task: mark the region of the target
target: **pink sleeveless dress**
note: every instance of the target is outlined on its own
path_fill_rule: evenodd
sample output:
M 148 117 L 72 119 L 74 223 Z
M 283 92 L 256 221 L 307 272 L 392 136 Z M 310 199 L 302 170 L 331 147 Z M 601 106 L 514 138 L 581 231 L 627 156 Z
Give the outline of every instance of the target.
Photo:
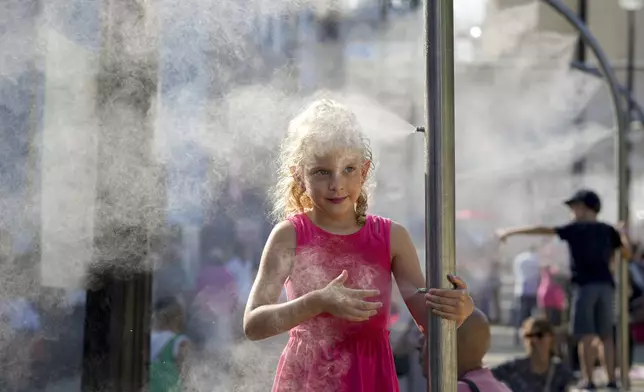
M 383 302 L 383 306 L 375 316 L 364 322 L 349 322 L 324 313 L 292 329 L 289 333 L 289 340 L 280 358 L 272 392 L 398 392 L 399 388 L 389 339 L 388 322 L 391 298 L 390 220 L 375 216 L 367 216 L 366 223 L 358 232 L 350 235 L 335 235 L 327 232 L 313 224 L 306 214 L 300 214 L 289 219 L 295 228 L 297 238 L 296 259 L 290 275 L 285 284 L 288 299 L 292 300 L 309 292 L 324 287 L 344 270 L 348 271 L 347 287 L 359 289 L 378 289 L 381 295 L 370 300 Z

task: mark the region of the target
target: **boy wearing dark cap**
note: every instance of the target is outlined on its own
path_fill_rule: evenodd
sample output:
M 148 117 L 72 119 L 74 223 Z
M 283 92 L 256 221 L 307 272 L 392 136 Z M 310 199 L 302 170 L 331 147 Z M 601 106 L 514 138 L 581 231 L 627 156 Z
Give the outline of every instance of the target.
M 569 199 L 565 201 L 572 213 L 573 219 L 567 224 L 555 227 L 538 226 L 518 229 L 500 231 L 498 234 L 501 242 L 514 235 L 557 235 L 569 245 L 571 275 L 574 288 L 572 303 L 572 332 L 580 340 L 579 349 L 582 377 L 580 389 L 594 389 L 592 377 L 595 360 L 593 346 L 596 339 L 601 338 L 604 347 L 603 356 L 609 381 L 608 388 L 616 388 L 615 375 L 615 352 L 612 334 L 614 316 L 612 308 L 615 288 L 611 267 L 616 251 L 620 250 L 625 261 L 630 259 L 630 246 L 621 224 L 617 228 L 597 220 L 597 216 L 601 209 L 601 202 L 599 196 L 591 190 L 584 189 L 578 191 Z

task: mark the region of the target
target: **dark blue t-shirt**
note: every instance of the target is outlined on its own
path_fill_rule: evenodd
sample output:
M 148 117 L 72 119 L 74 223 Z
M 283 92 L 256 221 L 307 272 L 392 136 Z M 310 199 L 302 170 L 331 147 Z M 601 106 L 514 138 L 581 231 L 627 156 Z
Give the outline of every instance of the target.
M 566 225 L 554 228 L 560 238 L 568 243 L 571 261 L 570 265 L 572 277 L 572 282 L 578 285 L 583 285 L 597 283 L 606 283 L 614 285 L 613 277 L 610 268 L 614 253 L 621 245 L 621 237 L 615 228 L 605 223 L 593 221 L 589 222 L 580 222 L 574 221 Z

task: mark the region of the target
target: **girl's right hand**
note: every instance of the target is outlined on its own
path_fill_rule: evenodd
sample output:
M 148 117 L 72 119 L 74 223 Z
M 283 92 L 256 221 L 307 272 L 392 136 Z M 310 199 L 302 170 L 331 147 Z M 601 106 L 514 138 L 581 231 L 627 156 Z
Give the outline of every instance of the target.
M 351 321 L 358 322 L 365 321 L 376 314 L 378 309 L 384 305 L 380 302 L 370 302 L 363 299 L 379 295 L 379 290 L 358 290 L 345 287 L 344 284 L 348 276 L 347 270 L 343 270 L 342 273 L 318 293 L 322 311 L 337 317 Z

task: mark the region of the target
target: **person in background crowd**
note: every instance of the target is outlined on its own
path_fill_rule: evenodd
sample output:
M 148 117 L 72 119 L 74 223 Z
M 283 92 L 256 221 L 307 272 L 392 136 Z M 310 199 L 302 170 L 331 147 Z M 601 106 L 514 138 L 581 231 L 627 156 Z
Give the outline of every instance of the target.
M 629 313 L 630 317 L 629 324 L 629 370 L 633 364 L 634 350 L 636 342 L 640 343 L 644 341 L 644 265 L 642 261 L 641 245 L 637 244 L 633 244 L 633 261 L 629 266 L 629 276 L 631 291 L 629 298 Z M 615 331 L 614 335 L 617 339 L 617 325 L 615 325 Z
M 615 354 L 613 336 L 613 322 L 614 318 L 613 303 L 615 287 L 611 269 L 616 251 L 620 250 L 624 260 L 630 260 L 631 252 L 629 241 L 621 224 L 617 228 L 597 220 L 597 216 L 601 209 L 601 200 L 595 192 L 583 189 L 577 192 L 564 203 L 570 207 L 573 218 L 568 224 L 556 227 L 539 226 L 498 232 L 501 242 L 514 235 L 557 235 L 568 244 L 571 258 L 570 265 L 574 287 L 572 305 L 572 332 L 580 341 L 578 349 L 581 362 L 582 379 L 578 389 L 595 389 L 592 378 L 596 357 L 596 341 L 600 338 L 603 344 L 603 361 L 609 381 L 607 388 L 617 389 L 615 373 Z
M 233 341 L 233 323 L 232 316 L 238 303 L 237 295 L 238 291 L 234 276 L 226 267 L 226 261 L 231 254 L 229 244 L 221 244 L 217 242 L 210 247 L 205 255 L 204 264 L 198 276 L 196 288 L 197 293 L 192 306 L 196 313 L 193 317 L 197 324 L 196 332 L 200 343 L 205 344 L 207 340 L 215 344 L 211 346 L 224 355 L 225 350 Z
M 482 289 L 482 296 L 479 308 L 486 316 L 491 323 L 494 324 L 500 323 L 501 319 L 500 297 L 500 293 L 502 285 L 501 276 L 502 273 L 500 261 L 494 259 L 490 264 L 488 274 Z
M 239 307 L 244 308 L 247 301 L 253 284 L 254 277 L 252 261 L 250 259 L 250 250 L 238 241 L 234 241 L 231 245 L 228 253 L 226 256 L 225 266 L 227 270 L 233 277 L 236 285 L 238 304 Z
M 515 338 L 515 344 L 519 345 L 520 339 L 520 330 L 521 326 L 525 320 L 532 316 L 534 311 L 537 307 L 537 292 L 540 281 L 540 263 L 536 251 L 536 247 L 532 246 L 530 249 L 517 255 L 514 260 L 513 265 L 513 271 L 515 280 L 514 289 L 515 306 L 514 309 L 514 325 L 516 329 Z
M 483 366 L 483 358 L 489 349 L 491 342 L 491 333 L 489 323 L 485 315 L 482 311 L 475 309 L 473 313 L 467 318 L 457 332 L 457 361 L 458 383 L 457 388 L 458 392 L 510 392 L 510 389 L 504 384 L 495 378 L 492 372 Z M 424 377 L 427 377 L 427 366 L 428 356 L 427 343 L 423 347 L 423 353 L 420 357 Z
M 246 260 L 250 261 L 255 271 L 261 258 L 262 248 L 272 228 L 271 222 L 267 218 L 263 197 L 265 192 L 257 189 L 248 188 L 241 192 L 241 197 L 239 202 L 242 206 L 238 212 L 234 214 L 235 228 L 234 229 L 237 241 L 241 243 Z
M 541 392 L 545 391 L 556 392 L 566 392 L 574 380 L 572 371 L 555 354 L 555 336 L 553 326 L 544 318 L 531 318 L 525 321 L 522 329 L 527 356 L 506 362 L 492 369 L 493 375 L 499 380 L 507 384 L 512 391 L 519 392 Z
M 567 300 L 566 299 L 566 293 L 562 287 L 555 281 L 556 268 L 550 265 L 546 265 L 541 268 L 541 279 L 537 295 L 537 302 L 540 314 L 548 320 L 553 326 L 555 333 L 555 345 L 561 359 L 570 360 L 569 336 L 567 328 L 561 328 L 564 321 Z
M 188 280 L 186 272 L 182 264 L 181 259 L 180 248 L 182 239 L 180 230 L 178 228 L 170 232 L 160 235 L 152 239 L 150 246 L 151 251 L 149 256 L 155 268 L 153 297 L 159 299 L 166 297 L 183 295 L 188 285 Z
M 248 248 L 238 241 L 234 241 L 231 245 L 230 250 L 226 257 L 225 269 L 233 276 L 235 285 L 237 302 L 234 306 L 234 310 L 230 317 L 233 319 L 232 322 L 233 333 L 235 340 L 243 339 L 243 330 L 242 325 L 244 308 L 251 290 L 254 278 L 254 266 L 250 259 L 252 251 Z
M 182 392 L 185 384 L 185 366 L 190 350 L 190 343 L 187 337 L 183 334 L 185 317 L 184 308 L 181 302 L 176 297 L 166 297 L 157 301 L 154 307 L 154 322 L 150 340 L 150 377 L 149 392 Z
M 554 276 L 557 270 L 552 266 L 545 266 L 541 268 L 541 279 L 537 293 L 537 304 L 539 309 L 545 316 L 552 325 L 556 327 L 560 326 L 563 321 L 563 316 L 566 305 L 566 294 L 563 288 L 556 282 Z
M 208 236 L 204 239 L 207 243 L 215 239 L 230 241 L 240 242 L 243 247 L 247 259 L 251 261 L 256 271 L 261 257 L 262 247 L 272 228 L 265 209 L 265 191 L 253 184 L 244 183 L 239 177 L 229 176 L 224 183 L 223 190 L 214 207 L 216 211 L 208 231 Z

